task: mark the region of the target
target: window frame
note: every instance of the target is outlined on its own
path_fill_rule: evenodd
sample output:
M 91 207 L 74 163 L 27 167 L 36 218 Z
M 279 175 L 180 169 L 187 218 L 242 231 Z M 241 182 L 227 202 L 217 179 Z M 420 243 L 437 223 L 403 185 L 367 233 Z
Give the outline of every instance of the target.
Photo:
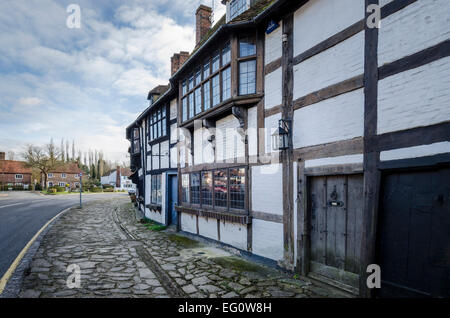
M 224 45 L 222 45 L 207 58 L 202 60 L 201 66 L 197 65 L 184 79 L 180 81 L 180 89 L 181 109 L 182 116 L 181 121 L 182 123 L 186 122 L 210 109 L 215 107 L 224 102 L 222 94 L 222 72 L 232 65 L 232 60 L 236 57 L 233 57 L 231 45 L 231 40 L 227 40 Z M 219 74 L 220 96 L 220 101 L 214 107 L 213 102 L 213 92 L 212 79 Z M 201 99 L 200 112 L 195 112 L 196 100 L 195 91 L 200 87 L 200 97 Z M 209 97 L 210 105 L 207 109 L 205 106 L 204 88 L 209 82 Z M 218 57 L 218 69 L 213 72 L 213 59 Z M 226 61 L 226 64 L 223 63 L 223 52 L 229 55 L 229 61 Z M 196 80 L 198 73 L 201 79 L 198 84 Z M 232 90 L 230 96 L 227 100 L 233 97 Z M 194 94 L 193 98 L 189 99 L 190 94 Z M 230 77 L 231 79 L 233 70 L 230 70 Z M 189 86 L 191 82 L 194 86 Z M 194 107 L 194 111 L 190 110 Z
M 247 0 L 233 0 L 231 1 L 230 2 L 230 15 L 229 19 L 230 21 L 237 17 L 248 9 L 247 6 Z M 234 8 L 233 5 L 237 5 L 236 10 L 237 11 L 233 12 Z
M 148 134 L 148 139 L 150 143 L 156 142 L 168 136 L 167 126 L 168 128 L 167 104 L 162 105 L 164 106 L 158 108 L 154 110 L 148 115 L 147 120 Z
M 187 176 L 188 187 L 187 192 L 189 196 L 189 201 L 183 201 L 183 182 L 181 186 L 182 190 L 182 195 L 181 200 L 183 205 L 188 206 L 210 210 L 216 210 L 222 212 L 232 212 L 241 214 L 248 213 L 248 166 L 237 166 L 235 167 L 220 168 L 213 169 L 209 169 L 191 172 L 182 173 L 182 177 Z M 235 169 L 244 169 L 244 199 L 244 208 L 231 208 L 230 183 L 230 171 Z M 226 188 L 227 189 L 226 206 L 217 206 L 216 202 L 216 198 L 215 183 L 216 179 L 215 172 L 225 170 L 227 179 Z M 212 182 L 211 187 L 211 205 L 203 203 L 203 173 L 211 173 Z M 199 203 L 192 203 L 192 191 L 191 186 L 192 178 L 192 174 L 199 174 L 199 186 L 200 190 L 199 195 Z
M 15 174 L 15 180 L 23 180 L 23 174 Z M 18 177 L 19 176 L 21 177 Z

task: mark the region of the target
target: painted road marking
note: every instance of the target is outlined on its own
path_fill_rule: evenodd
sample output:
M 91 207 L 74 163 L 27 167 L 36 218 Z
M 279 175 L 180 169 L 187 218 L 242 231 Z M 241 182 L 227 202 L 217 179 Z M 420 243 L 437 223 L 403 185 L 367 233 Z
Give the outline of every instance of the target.
M 71 209 L 72 207 L 62 211 L 46 223 L 33 237 L 22 250 L 11 265 L 3 276 L 0 281 L 0 295 L 2 294 L 7 283 L 16 269 L 27 251 L 34 242 L 38 237 L 50 223 L 51 223 L 62 214 L 67 211 Z
M 15 206 L 23 204 L 26 204 L 24 203 L 17 203 L 8 205 L 2 206 L 0 206 L 0 209 L 8 207 Z

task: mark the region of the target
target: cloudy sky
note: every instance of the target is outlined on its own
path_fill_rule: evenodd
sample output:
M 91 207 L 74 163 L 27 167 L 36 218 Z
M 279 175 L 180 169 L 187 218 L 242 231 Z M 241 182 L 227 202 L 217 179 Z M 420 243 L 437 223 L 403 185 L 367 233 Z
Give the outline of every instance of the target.
M 147 92 L 156 85 L 167 83 L 170 75 L 170 58 L 174 52 L 193 49 L 195 38 L 195 10 L 201 3 L 211 5 L 211 0 L 30 0 L 1 0 L 0 5 L 0 33 L 2 41 L 0 54 L 0 151 L 14 151 L 18 155 L 26 144 L 44 145 L 52 138 L 58 146 L 63 138 L 71 142 L 75 139 L 76 147 L 84 151 L 91 149 L 102 150 L 108 160 L 126 161 L 128 143 L 125 138 L 125 129 L 147 105 Z M 78 4 L 81 9 L 81 29 L 69 29 L 65 23 L 69 15 L 66 10 L 70 4 Z M 224 6 L 216 1 L 216 22 L 224 12 Z

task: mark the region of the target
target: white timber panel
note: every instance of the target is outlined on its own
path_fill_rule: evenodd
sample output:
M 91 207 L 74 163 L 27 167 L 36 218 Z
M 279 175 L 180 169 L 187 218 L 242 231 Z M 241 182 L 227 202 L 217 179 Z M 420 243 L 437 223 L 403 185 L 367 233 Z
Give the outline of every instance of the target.
M 247 229 L 245 225 L 220 221 L 220 241 L 243 250 L 247 250 Z
M 170 120 L 178 118 L 177 117 L 177 99 L 173 99 L 172 101 L 171 99 L 170 106 Z
M 252 210 L 259 212 L 263 212 L 280 215 L 283 215 L 283 202 L 282 204 L 283 197 L 282 190 L 283 186 L 282 179 L 282 168 L 281 164 L 272 164 L 270 165 L 254 166 L 251 173 L 252 181 L 251 185 L 252 197 Z
M 243 158 L 245 154 L 245 145 L 242 139 L 240 134 L 237 132 L 237 128 L 239 128 L 239 121 L 233 115 L 229 115 L 221 119 L 216 122 L 216 142 L 217 160 L 233 160 L 236 158 Z
M 320 53 L 294 66 L 294 99 L 297 99 L 308 94 L 359 75 L 363 74 L 364 70 L 364 30 L 331 48 Z
M 158 223 L 163 224 L 165 223 L 161 213 L 158 212 L 153 210 L 148 210 L 150 209 L 146 208 L 146 217 Z
M 298 109 L 294 113 L 294 124 L 293 135 L 293 142 L 294 148 L 299 148 L 355 138 L 363 135 L 364 123 L 364 96 L 363 89 L 359 89 L 354 91 L 331 98 L 309 106 Z
M 264 84 L 265 86 L 265 94 L 264 101 L 265 109 L 269 109 L 275 106 L 282 105 L 282 69 L 281 67 L 276 70 L 266 75 Z
M 450 56 L 414 69 L 391 76 L 379 81 L 378 104 L 378 117 L 377 130 L 378 134 L 440 123 L 450 120 Z
M 170 142 L 171 144 L 175 144 L 177 142 L 178 138 L 177 124 L 174 124 L 170 126 Z
M 278 261 L 283 258 L 283 224 L 255 219 L 253 219 L 252 224 L 252 249 L 254 254 L 258 255 Z
M 266 65 L 281 57 L 282 55 L 282 31 L 283 27 L 282 25 L 282 21 L 280 21 L 279 24 L 280 26 L 275 30 L 269 34 L 265 34 L 265 63 Z
M 170 168 L 177 168 L 177 147 L 175 146 L 170 148 Z
M 450 142 L 446 141 L 445 142 L 441 142 L 425 145 L 403 148 L 396 149 L 387 151 L 382 151 L 380 154 L 380 160 L 383 161 L 396 160 L 422 157 L 435 155 L 439 154 L 450 153 Z
M 337 1 L 321 0 L 313 0 L 305 4 L 294 13 L 294 57 L 345 29 L 364 18 L 365 14 L 365 10 L 364 1 L 360 0 L 341 0 Z
M 169 168 L 169 141 L 165 141 L 161 143 L 161 169 L 165 169 Z
M 248 140 L 249 156 L 253 156 L 257 155 L 258 135 L 257 118 L 257 107 L 255 106 L 253 107 L 248 109 L 248 117 L 247 115 L 248 121 L 248 128 L 247 132 L 248 136 Z
M 152 146 L 151 159 L 152 157 L 152 170 L 155 170 L 160 169 L 159 159 L 160 149 L 160 145 L 158 144 L 156 144 Z
M 203 128 L 198 128 L 194 130 L 194 165 L 202 164 L 203 162 Z
M 450 1 L 446 0 L 420 0 L 391 15 L 381 21 L 381 27 L 379 31 L 378 54 L 378 62 L 380 66 L 397 60 L 403 57 L 408 56 L 444 41 L 450 38 Z
M 276 114 L 265 118 L 265 137 L 266 153 L 270 153 L 275 151 L 272 148 L 272 134 L 277 130 L 279 125 L 279 121 L 281 118 L 281 113 Z
M 151 175 L 146 175 L 145 178 L 145 202 L 146 204 L 150 203 L 150 199 L 151 183 Z
M 190 233 L 197 234 L 196 221 L 196 216 L 189 214 L 185 213 L 181 213 L 181 227 L 182 231 L 185 231 Z
M 309 168 L 321 166 L 340 165 L 344 164 L 348 164 L 363 163 L 363 154 L 354 154 L 356 155 L 351 155 L 332 157 L 323 158 L 310 160 L 306 160 L 305 163 L 305 168 Z
M 218 240 L 217 224 L 217 220 L 212 218 L 209 218 L 199 217 L 198 224 L 199 222 L 199 235 L 216 240 Z

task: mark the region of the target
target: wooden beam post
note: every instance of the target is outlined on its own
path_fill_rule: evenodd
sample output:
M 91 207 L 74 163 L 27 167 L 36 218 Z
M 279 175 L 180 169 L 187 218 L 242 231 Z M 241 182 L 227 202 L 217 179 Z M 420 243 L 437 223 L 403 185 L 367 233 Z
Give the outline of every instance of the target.
M 377 146 L 372 143 L 376 143 L 377 125 L 378 72 L 378 38 L 379 30 L 376 28 L 369 28 L 365 22 L 365 65 L 364 82 L 365 86 L 364 91 L 365 96 L 364 111 L 364 191 L 363 218 L 363 232 L 361 246 L 360 285 L 360 297 L 373 297 L 373 290 L 368 289 L 367 284 L 368 273 L 366 271 L 369 264 L 375 263 L 375 250 L 376 234 L 380 180 L 379 159 L 379 151 Z M 371 4 L 379 5 L 379 0 L 365 0 L 366 9 Z M 370 13 L 366 12 L 366 22 Z
M 281 152 L 282 168 L 283 190 L 283 210 L 284 254 L 284 266 L 289 270 L 293 271 L 295 267 L 294 228 L 294 215 L 293 210 L 294 206 L 293 183 L 293 152 L 290 148 Z M 293 118 L 293 31 L 293 13 L 291 13 L 283 19 L 283 36 L 282 69 L 282 80 L 283 84 L 282 101 L 282 118 L 292 120 Z M 292 130 L 290 133 L 291 138 L 290 143 L 292 146 Z

